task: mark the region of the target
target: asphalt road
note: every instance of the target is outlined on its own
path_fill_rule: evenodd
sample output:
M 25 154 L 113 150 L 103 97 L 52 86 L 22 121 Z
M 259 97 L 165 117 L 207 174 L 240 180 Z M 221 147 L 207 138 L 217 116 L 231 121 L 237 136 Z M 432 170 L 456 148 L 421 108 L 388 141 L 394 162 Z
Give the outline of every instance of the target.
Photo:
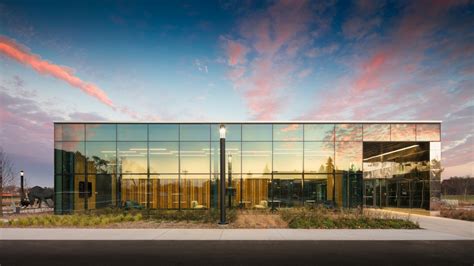
M 437 265 L 474 265 L 474 241 L 25 241 L 0 241 L 0 266 L 21 265 L 125 265 L 129 266 L 146 265 L 284 265 Z

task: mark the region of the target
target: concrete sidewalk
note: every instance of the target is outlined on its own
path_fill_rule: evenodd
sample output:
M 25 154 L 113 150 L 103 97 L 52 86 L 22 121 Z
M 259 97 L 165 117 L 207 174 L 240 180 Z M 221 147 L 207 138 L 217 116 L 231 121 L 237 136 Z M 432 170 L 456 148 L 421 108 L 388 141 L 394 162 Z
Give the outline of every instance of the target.
M 415 214 L 411 214 L 389 210 L 377 209 L 366 209 L 370 212 L 382 213 L 403 219 L 408 219 L 414 222 L 418 222 L 421 228 L 434 232 L 438 232 L 460 236 L 469 238 L 474 239 L 474 222 L 452 219 L 441 217 L 419 215 Z
M 0 240 L 473 240 L 472 237 L 461 236 L 429 230 L 365 229 L 336 229 L 332 230 L 314 229 L 31 229 L 9 228 L 2 228 L 0 231 Z

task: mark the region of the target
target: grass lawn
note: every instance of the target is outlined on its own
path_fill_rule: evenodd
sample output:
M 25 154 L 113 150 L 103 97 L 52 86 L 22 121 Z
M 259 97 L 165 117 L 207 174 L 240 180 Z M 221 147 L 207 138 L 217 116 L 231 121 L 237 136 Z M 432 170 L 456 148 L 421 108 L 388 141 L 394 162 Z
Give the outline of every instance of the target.
M 85 214 L 62 215 L 42 214 L 12 217 L 0 226 L 7 227 L 56 227 L 101 228 L 218 228 L 219 210 L 158 210 L 125 212 L 121 210 L 109 210 L 92 212 Z M 291 209 L 281 209 L 275 212 L 267 210 L 244 210 L 234 209 L 227 212 L 227 219 L 229 223 L 225 228 L 307 228 L 330 229 L 417 229 L 418 225 L 410 221 L 380 214 L 360 214 L 358 210 L 337 210 L 322 208 L 295 208 Z

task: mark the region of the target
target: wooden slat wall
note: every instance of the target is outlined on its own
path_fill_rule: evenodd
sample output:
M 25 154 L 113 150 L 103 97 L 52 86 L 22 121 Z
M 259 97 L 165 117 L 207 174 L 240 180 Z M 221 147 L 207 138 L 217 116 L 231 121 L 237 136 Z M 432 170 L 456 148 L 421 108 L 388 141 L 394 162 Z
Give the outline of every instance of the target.
M 128 200 L 137 202 L 142 205 L 146 206 L 147 181 L 147 180 L 148 179 L 122 179 L 122 201 L 124 202 Z
M 252 207 L 261 203 L 259 202 L 263 200 L 268 200 L 268 191 L 269 183 L 270 179 L 244 179 L 243 181 L 244 185 L 243 190 L 243 201 L 250 201 L 250 204 L 246 204 L 246 207 Z

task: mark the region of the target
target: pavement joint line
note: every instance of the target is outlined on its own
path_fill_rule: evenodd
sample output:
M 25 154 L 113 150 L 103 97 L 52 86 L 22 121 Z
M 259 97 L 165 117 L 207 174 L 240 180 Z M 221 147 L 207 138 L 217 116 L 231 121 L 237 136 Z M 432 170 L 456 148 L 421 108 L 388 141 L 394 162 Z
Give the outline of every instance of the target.
M 162 236 L 170 230 L 171 229 L 163 229 L 161 233 L 154 237 L 153 240 L 160 240 L 161 235 Z

